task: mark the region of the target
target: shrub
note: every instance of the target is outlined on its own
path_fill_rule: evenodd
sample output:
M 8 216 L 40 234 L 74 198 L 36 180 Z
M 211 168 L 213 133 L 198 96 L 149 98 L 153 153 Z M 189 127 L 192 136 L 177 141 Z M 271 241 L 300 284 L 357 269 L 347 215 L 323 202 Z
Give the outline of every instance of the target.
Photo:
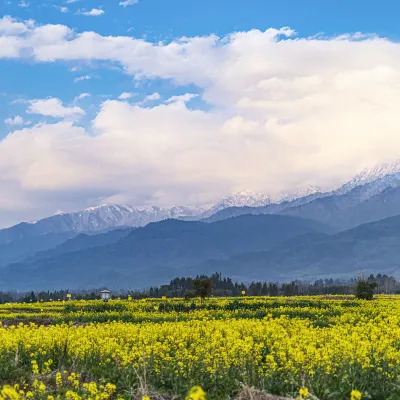
M 377 286 L 376 282 L 360 281 L 358 282 L 357 282 L 355 295 L 357 299 L 370 300 L 374 299 L 373 298 L 374 290 Z

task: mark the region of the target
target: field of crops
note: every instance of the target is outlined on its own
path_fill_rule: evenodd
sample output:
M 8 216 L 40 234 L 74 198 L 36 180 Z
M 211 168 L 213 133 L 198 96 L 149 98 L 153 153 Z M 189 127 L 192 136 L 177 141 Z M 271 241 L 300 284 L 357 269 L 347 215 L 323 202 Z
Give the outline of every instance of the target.
M 0 379 L 1 387 L 0 400 L 24 398 L 41 399 L 65 398 L 76 400 L 81 398 L 102 399 L 143 399 L 153 398 L 151 393 L 162 393 L 167 398 L 185 399 L 190 388 L 199 384 L 204 390 L 209 400 L 234 399 L 243 386 L 254 387 L 270 393 L 294 398 L 327 399 L 377 399 L 400 399 L 400 296 L 384 297 L 368 302 L 338 296 L 334 297 L 297 297 L 283 298 L 251 297 L 201 300 L 163 299 L 95 301 L 57 301 L 46 303 L 0 305 Z M 202 399 L 202 395 L 198 393 L 191 396 L 196 400 Z

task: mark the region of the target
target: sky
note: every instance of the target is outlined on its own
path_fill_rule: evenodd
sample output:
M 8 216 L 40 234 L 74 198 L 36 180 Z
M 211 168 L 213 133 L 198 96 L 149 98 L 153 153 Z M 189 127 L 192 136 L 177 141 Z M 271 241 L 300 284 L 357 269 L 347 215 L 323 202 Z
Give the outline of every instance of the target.
M 311 186 L 333 187 L 369 166 L 400 158 L 400 52 L 399 1 L 291 0 L 276 2 L 261 0 L 236 1 L 186 0 L 0 0 L 0 227 L 107 203 L 168 206 L 209 204 L 224 195 L 243 190 L 268 193 L 273 198 Z

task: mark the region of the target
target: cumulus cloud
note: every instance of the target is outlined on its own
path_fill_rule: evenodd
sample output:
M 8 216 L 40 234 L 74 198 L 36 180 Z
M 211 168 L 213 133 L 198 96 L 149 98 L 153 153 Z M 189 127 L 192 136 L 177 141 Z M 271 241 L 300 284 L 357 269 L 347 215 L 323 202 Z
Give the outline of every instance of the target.
M 6 207 L 21 207 L 31 203 L 33 194 L 44 195 L 37 202 L 45 205 L 44 196 L 63 209 L 80 208 L 89 199 L 135 203 L 178 204 L 209 202 L 232 191 L 248 189 L 268 192 L 273 195 L 311 185 L 324 186 L 335 185 L 367 166 L 399 157 L 398 112 L 400 105 L 400 44 L 379 37 L 348 34 L 330 38 L 322 37 L 299 38 L 288 28 L 236 32 L 224 37 L 210 36 L 177 39 L 168 43 L 153 43 L 129 37 L 103 36 L 93 32 L 77 33 L 63 25 L 37 25 L 3 18 L 0 22 L 0 57 L 28 58 L 42 62 L 99 60 L 119 63 L 135 79 L 171 79 L 175 85 L 197 87 L 199 92 L 171 97 L 163 104 L 146 102 L 130 105 L 126 93 L 116 101 L 105 101 L 87 129 L 66 122 L 43 124 L 13 132 L 0 143 L 0 192 L 11 185 L 17 202 Z M 185 103 L 197 95 L 204 106 L 202 110 L 188 109 Z M 65 189 L 76 199 L 70 204 L 63 204 Z
M 123 94 L 122 92 L 118 98 L 121 100 L 125 100 L 131 98 L 136 95 L 136 93 L 130 92 L 123 92 Z
M 14 125 L 23 125 L 25 121 L 24 120 L 21 116 L 18 115 L 13 118 L 11 117 L 4 120 L 5 124 L 13 126 Z
M 148 95 L 144 98 L 143 103 L 150 102 L 155 100 L 159 100 L 161 97 L 159 93 L 157 92 L 152 93 L 154 94 Z
M 104 14 L 104 10 L 100 9 L 93 8 L 92 10 L 88 11 L 81 11 L 83 10 L 78 11 L 78 15 L 79 14 L 86 16 L 100 16 Z
M 66 107 L 62 103 L 60 99 L 56 98 L 51 98 L 47 99 L 37 99 L 29 101 L 29 106 L 26 112 L 30 114 L 40 114 L 40 115 L 58 118 L 65 118 L 72 117 L 74 118 L 79 117 L 85 114 L 84 110 L 77 106 Z

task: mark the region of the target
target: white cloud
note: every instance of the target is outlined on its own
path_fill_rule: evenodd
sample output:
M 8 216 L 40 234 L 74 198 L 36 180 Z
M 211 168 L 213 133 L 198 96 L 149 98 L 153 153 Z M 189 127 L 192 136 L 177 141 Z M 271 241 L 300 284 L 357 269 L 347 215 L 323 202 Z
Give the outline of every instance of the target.
M 69 4 L 75 3 L 79 1 L 80 0 L 66 0 L 66 3 Z
M 119 6 L 120 5 L 124 7 L 131 6 L 129 5 L 134 5 L 138 3 L 138 0 L 127 0 L 119 2 Z
M 123 94 L 122 92 L 118 98 L 121 100 L 125 100 L 131 98 L 136 95 L 136 93 L 130 92 L 123 92 Z
M 80 11 L 77 13 L 83 15 L 88 16 L 100 16 L 104 14 L 104 10 L 100 9 L 93 8 L 92 10 L 86 12 L 82 11 Z
M 4 120 L 5 124 L 10 125 L 23 125 L 25 121 L 24 120 L 21 116 L 18 115 L 13 118 L 11 118 L 11 117 Z
M 176 95 L 172 96 L 165 101 L 166 103 L 181 102 L 185 103 L 199 96 L 198 94 L 188 93 L 187 93 L 183 95 Z
M 18 200 L 14 206 L 23 208 L 32 203 L 33 194 L 49 193 L 59 209 L 80 208 L 84 198 L 99 198 L 130 202 L 153 202 L 159 204 L 187 204 L 212 200 L 231 191 L 246 189 L 276 193 L 311 184 L 323 186 L 334 185 L 366 166 L 399 157 L 398 112 L 400 105 L 400 43 L 381 38 L 345 35 L 335 38 L 295 38 L 293 31 L 287 28 L 233 33 L 225 37 L 209 36 L 178 39 L 169 43 L 153 43 L 129 37 L 105 37 L 93 32 L 76 33 L 65 26 L 55 25 L 38 26 L 3 18 L 0 22 L 0 57 L 27 58 L 42 62 L 66 61 L 70 62 L 107 61 L 120 64 L 126 73 L 138 79 L 166 79 L 178 86 L 192 85 L 198 87 L 199 99 L 207 104 L 206 111 L 190 110 L 184 104 L 195 95 L 171 96 L 165 104 L 149 103 L 132 105 L 119 101 L 105 101 L 88 131 L 71 123 L 44 124 L 14 132 L 0 143 L 0 192 L 14 183 L 10 196 Z M 65 204 L 62 194 L 66 190 L 77 194 L 73 204 Z M 35 204 L 41 204 L 44 215 L 49 209 L 47 201 L 40 197 Z
M 81 93 L 81 94 L 77 96 L 74 98 L 74 102 L 76 102 L 83 99 L 91 96 L 91 94 L 89 93 Z
M 86 80 L 90 80 L 91 78 L 91 76 L 89 75 L 83 75 L 85 76 L 81 76 L 74 79 L 74 82 L 78 82 Z
M 69 9 L 66 7 L 60 6 L 62 7 L 59 7 L 60 12 L 65 13 L 69 12 Z
M 161 97 L 159 93 L 157 92 L 152 93 L 154 94 L 148 95 L 144 98 L 143 103 L 144 103 L 160 99 Z
M 26 112 L 30 114 L 39 114 L 44 116 L 48 116 L 58 118 L 65 118 L 72 117 L 74 118 L 79 117 L 85 114 L 84 110 L 77 106 L 65 107 L 62 103 L 60 99 L 56 98 L 50 98 L 48 99 L 37 99 L 28 101 L 29 106 Z
M 32 23 L 32 22 L 27 21 L 23 22 L 18 22 L 16 19 L 9 16 L 6 16 L 0 19 L 0 31 L 1 37 L 10 38 L 14 37 L 13 36 L 22 34 L 28 32 Z
M 18 7 L 25 8 L 29 7 L 30 4 L 26 2 L 23 0 L 21 0 L 18 5 Z

